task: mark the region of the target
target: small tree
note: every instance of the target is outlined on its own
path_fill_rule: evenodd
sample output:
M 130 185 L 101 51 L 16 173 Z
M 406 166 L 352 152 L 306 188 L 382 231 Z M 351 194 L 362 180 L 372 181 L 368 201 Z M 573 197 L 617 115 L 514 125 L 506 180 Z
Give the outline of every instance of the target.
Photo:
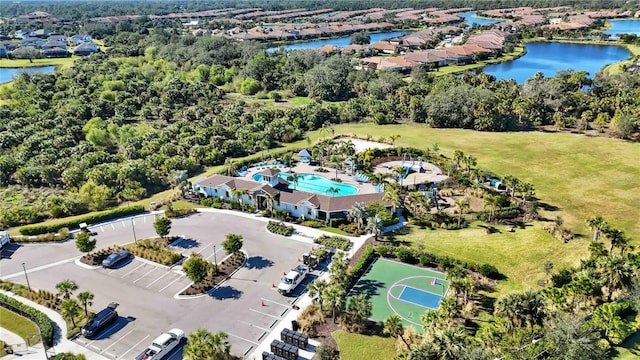
M 78 314 L 80 310 L 80 307 L 78 303 L 75 299 L 68 298 L 61 303 L 62 316 L 67 319 L 71 321 L 74 329 L 76 325 L 75 322 L 75 318 Z
M 184 262 L 182 268 L 185 273 L 194 283 L 198 283 L 202 281 L 206 278 L 209 273 L 215 270 L 215 265 L 205 260 L 200 254 L 194 253 L 189 259 Z
M 154 222 L 153 226 L 157 234 L 162 238 L 163 238 L 169 234 L 171 229 L 172 222 L 170 218 L 164 217 L 158 217 Z
M 332 347 L 328 345 L 322 344 L 320 344 L 316 349 L 316 355 L 318 359 L 319 360 L 333 360 L 337 358 L 336 355 L 336 350 Z
M 87 232 L 80 232 L 76 237 L 76 238 L 75 242 L 78 249 L 82 252 L 90 252 L 95 249 L 97 241 L 96 239 L 90 239 L 90 234 Z
M 94 294 L 88 291 L 84 291 L 84 292 L 79 293 L 77 297 L 79 302 L 81 303 L 84 308 L 85 316 L 89 317 L 88 316 L 88 306 L 92 306 L 92 301 L 94 298 Z
M 404 330 L 401 318 L 396 314 L 392 314 L 384 320 L 384 333 L 389 335 L 395 338 L 400 338 L 409 349 L 409 345 L 403 336 Z
M 226 239 L 222 244 L 223 247 L 227 253 L 228 254 L 234 254 L 238 252 L 239 252 L 243 245 L 243 243 L 242 239 L 243 239 L 242 235 L 236 234 L 227 234 Z
M 58 291 L 58 296 L 65 300 L 70 299 L 72 293 L 78 289 L 78 286 L 75 281 L 68 279 L 65 280 L 55 285 L 55 287 Z

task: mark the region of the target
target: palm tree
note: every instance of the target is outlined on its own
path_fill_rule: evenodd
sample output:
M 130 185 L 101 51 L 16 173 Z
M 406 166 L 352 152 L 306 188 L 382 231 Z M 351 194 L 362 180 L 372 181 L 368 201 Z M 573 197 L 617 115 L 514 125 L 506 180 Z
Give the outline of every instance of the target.
M 74 329 L 76 325 L 75 322 L 75 318 L 78 314 L 80 307 L 75 299 L 70 298 L 66 298 L 61 305 L 62 316 L 67 319 L 71 321 Z
M 227 158 L 225 161 L 226 170 L 227 176 L 234 176 L 237 172 L 237 166 L 235 162 L 232 158 Z
M 243 196 L 249 194 L 249 190 L 245 188 L 241 188 L 243 189 L 233 189 L 231 192 L 231 196 L 237 199 L 239 202 L 241 206 L 241 210 L 244 211 L 244 207 L 245 205 L 243 200 Z
M 395 143 L 397 139 L 401 137 L 401 135 L 397 134 L 391 134 L 393 135 L 389 135 L 388 137 L 392 142 L 392 147 L 394 147 L 396 146 Z
M 463 152 L 460 150 L 455 150 L 454 153 L 453 158 L 455 162 L 455 169 L 458 170 L 460 166 L 461 161 L 463 160 L 465 156 Z
M 460 314 L 461 308 L 456 299 L 454 298 L 448 297 L 442 299 L 440 303 L 440 307 L 438 311 L 446 320 L 451 320 L 455 318 Z
M 58 296 L 65 300 L 70 299 L 72 293 L 78 289 L 78 286 L 75 281 L 68 279 L 67 279 L 59 283 L 54 287 L 58 290 Z
M 466 212 L 470 207 L 469 201 L 466 199 L 462 199 L 455 202 L 455 207 L 457 208 L 458 216 L 458 228 L 460 228 L 461 224 L 462 214 Z
M 464 329 L 458 326 L 454 327 L 448 326 L 442 329 L 437 329 L 435 330 L 432 342 L 436 350 L 439 354 L 439 359 L 448 360 L 460 359 L 462 353 L 466 346 L 466 335 Z
M 384 320 L 384 328 L 383 332 L 386 334 L 395 338 L 400 338 L 409 349 L 409 345 L 403 335 L 404 331 L 402 320 L 397 314 L 393 314 L 389 316 Z
M 287 177 L 287 181 L 292 182 L 294 185 L 294 189 L 296 189 L 300 178 L 299 174 L 295 173 L 293 173 Z
M 364 221 L 367 216 L 367 211 L 366 204 L 361 202 L 356 202 L 349 211 L 347 218 L 351 221 L 356 222 L 360 230 L 364 225 Z
M 332 317 L 334 324 L 336 317 L 336 310 L 340 310 L 344 304 L 345 292 L 341 285 L 332 285 L 326 288 L 323 293 L 323 302 L 329 305 L 332 311 Z
M 469 174 L 471 171 L 471 167 L 477 165 L 477 159 L 474 157 L 470 155 L 463 159 L 466 166 L 466 172 Z
M 330 194 L 332 195 L 330 196 L 335 196 L 340 190 L 340 189 L 336 187 L 330 186 L 326 191 Z
M 230 352 L 231 345 L 228 339 L 228 335 L 223 332 L 219 332 L 212 334 L 205 329 L 199 329 L 189 335 L 187 344 L 184 348 L 183 356 L 185 360 L 224 360 L 233 358 Z
M 471 173 L 471 177 L 474 183 L 475 193 L 476 196 L 478 196 L 480 187 L 483 184 L 484 180 L 484 174 L 482 170 L 480 169 L 474 169 Z
M 264 194 L 266 200 L 267 206 L 267 208 L 272 215 L 273 211 L 276 199 L 279 195 L 280 194 L 273 194 L 266 192 L 262 193 Z
M 323 299 L 322 295 L 324 291 L 325 291 L 329 284 L 324 280 L 314 280 L 308 287 L 308 294 L 311 299 L 318 302 L 320 306 L 321 311 L 323 311 Z
M 369 175 L 369 178 L 372 184 L 372 185 L 377 186 L 387 183 L 387 179 L 391 177 L 391 174 L 387 173 L 374 173 Z
M 334 254 L 334 255 L 331 263 L 329 267 L 330 281 L 333 284 L 342 284 L 346 276 L 349 263 L 348 259 L 345 257 L 343 252 L 339 251 Z
M 610 302 L 614 291 L 616 288 L 627 287 L 631 282 L 633 271 L 626 262 L 626 259 L 621 255 L 616 255 L 610 254 L 602 260 L 601 272 L 602 271 L 606 278 L 606 284 L 608 291 L 607 301 Z
M 392 208 L 392 213 L 393 211 L 394 215 L 398 207 L 402 206 L 402 200 L 400 195 L 400 191 L 398 187 L 397 187 L 390 186 L 385 189 L 385 193 L 383 197 L 383 200 L 391 204 Z
M 610 227 L 608 227 L 602 231 L 611 242 L 609 252 L 612 252 L 615 247 L 620 247 L 622 255 L 629 243 L 629 239 L 625 237 L 624 232 L 618 229 Z
M 368 298 L 366 294 L 360 294 L 350 298 L 347 309 L 352 314 L 353 314 L 359 324 L 363 324 L 372 314 L 372 303 Z
M 407 198 L 409 202 L 413 215 L 415 216 L 419 215 L 417 213 L 419 208 L 424 205 L 424 197 L 421 192 L 417 191 L 412 191 L 414 192 L 410 192 Z
M 442 318 L 442 314 L 437 310 L 432 309 L 428 309 L 422 314 L 420 318 L 424 332 L 427 333 L 429 329 L 430 329 L 437 326 L 438 321 Z
M 494 213 L 498 206 L 499 202 L 500 201 L 499 196 L 495 196 L 489 194 L 484 197 L 484 206 L 485 208 L 489 208 L 489 211 L 488 222 L 491 222 Z
M 600 215 L 591 217 L 587 220 L 587 224 L 589 227 L 593 232 L 593 241 L 597 241 L 599 238 L 601 230 L 602 231 L 608 227 L 608 225 L 606 221 L 602 216 L 601 217 Z
M 88 306 L 92 306 L 92 301 L 94 298 L 94 294 L 88 291 L 84 291 L 84 292 L 79 293 L 77 297 L 79 302 L 81 303 L 84 308 L 85 316 L 88 316 Z
M 379 220 L 377 216 L 371 216 L 367 218 L 367 224 L 365 230 L 369 233 L 374 234 L 376 240 L 378 240 L 380 234 L 382 234 L 384 230 L 384 225 L 383 227 L 382 221 Z

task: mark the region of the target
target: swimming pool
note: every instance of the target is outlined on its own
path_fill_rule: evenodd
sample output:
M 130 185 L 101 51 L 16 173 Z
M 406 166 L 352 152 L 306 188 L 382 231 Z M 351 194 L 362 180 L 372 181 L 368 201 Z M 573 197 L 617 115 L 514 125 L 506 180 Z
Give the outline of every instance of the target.
M 278 176 L 290 182 L 289 188 L 312 193 L 333 196 L 347 196 L 356 194 L 359 190 L 354 186 L 335 182 L 318 175 L 312 174 L 298 174 L 298 181 L 296 185 L 294 182 L 287 179 L 292 175 L 287 173 L 279 173 Z M 258 182 L 262 181 L 262 174 L 254 174 L 252 179 Z M 337 193 L 327 191 L 332 187 L 339 190 Z

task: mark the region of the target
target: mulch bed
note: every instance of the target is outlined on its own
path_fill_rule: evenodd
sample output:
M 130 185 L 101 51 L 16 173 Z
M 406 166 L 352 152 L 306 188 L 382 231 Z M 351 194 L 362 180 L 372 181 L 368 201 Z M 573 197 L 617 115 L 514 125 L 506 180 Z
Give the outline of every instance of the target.
M 325 322 L 317 326 L 316 327 L 317 335 L 314 339 L 326 345 L 333 347 L 334 349 L 338 349 L 337 343 L 332 336 L 333 332 L 340 329 L 339 325 L 333 323 L 331 316 L 327 317 Z
M 194 283 L 188 288 L 183 291 L 180 295 L 199 295 L 207 292 L 223 281 L 237 269 L 241 267 L 247 256 L 241 252 L 233 255 L 218 265 L 218 270 L 214 276 L 209 277 L 198 283 Z
M 98 251 L 85 254 L 81 257 L 80 262 L 92 266 L 101 265 L 103 260 L 104 260 L 117 249 L 112 248 L 108 248 L 106 249 L 102 249 Z

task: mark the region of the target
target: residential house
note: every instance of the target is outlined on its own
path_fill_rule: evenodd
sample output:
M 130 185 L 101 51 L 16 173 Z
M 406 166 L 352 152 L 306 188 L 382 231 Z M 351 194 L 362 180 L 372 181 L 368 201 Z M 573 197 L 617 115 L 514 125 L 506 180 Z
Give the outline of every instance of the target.
M 393 57 L 371 57 L 362 59 L 361 62 L 362 66 L 356 68 L 358 69 L 373 70 L 380 70 L 395 71 L 403 73 L 407 73 L 411 71 L 412 68 L 419 65 L 418 62 L 410 59 L 405 56 L 397 56 Z
M 286 211 L 294 218 L 303 217 L 309 219 L 317 219 L 327 221 L 332 218 L 346 218 L 349 211 L 355 203 L 384 202 L 384 193 L 357 194 L 346 196 L 331 196 L 311 193 L 288 188 L 290 184 L 279 175 L 280 169 L 265 169 L 259 173 L 264 181 L 260 182 L 221 175 L 214 175 L 208 178 L 193 182 L 192 189 L 196 192 L 206 197 L 214 197 L 226 201 L 239 201 L 245 205 L 254 206 L 259 210 L 273 209 Z M 248 193 L 238 198 L 231 195 L 234 189 L 247 189 Z
M 29 37 L 33 37 L 38 38 L 45 39 L 49 37 L 51 33 L 48 31 L 44 29 L 37 29 L 39 30 L 32 31 L 29 33 Z
M 40 11 L 36 11 L 25 15 L 21 15 L 14 19 L 18 22 L 25 22 L 42 21 L 46 21 L 50 20 L 51 16 L 49 13 Z
M 67 44 L 66 42 L 56 41 L 48 41 L 43 44 L 42 44 L 41 48 L 44 50 L 55 48 L 61 48 L 65 50 L 66 52 L 67 48 Z
M 32 37 L 28 37 L 21 40 L 21 46 L 25 46 L 40 47 L 44 44 L 44 40 L 39 38 Z
M 81 56 L 86 56 L 95 53 L 99 52 L 99 49 L 98 45 L 92 42 L 86 42 L 79 45 L 74 48 L 74 55 Z
M 3 58 L 8 56 L 8 51 L 5 46 L 1 45 L 0 46 L 0 58 Z
M 15 50 L 19 45 L 18 43 L 11 41 L 2 41 L 4 42 L 0 43 L 0 46 L 2 46 L 9 52 Z
M 50 58 L 68 57 L 69 53 L 65 45 L 65 47 L 49 47 L 45 49 L 44 46 L 42 52 L 45 58 Z
M 92 37 L 90 35 L 84 34 L 76 34 L 71 37 L 71 42 L 75 45 L 77 45 L 86 42 L 90 42 L 92 41 Z
M 398 51 L 398 46 L 386 41 L 381 41 L 372 44 L 371 43 L 369 47 L 387 54 L 394 54 Z
M 57 42 L 61 42 L 65 44 L 66 45 L 68 45 L 69 41 L 68 37 L 64 35 L 50 35 L 47 40 L 47 42 L 51 42 L 53 41 Z

